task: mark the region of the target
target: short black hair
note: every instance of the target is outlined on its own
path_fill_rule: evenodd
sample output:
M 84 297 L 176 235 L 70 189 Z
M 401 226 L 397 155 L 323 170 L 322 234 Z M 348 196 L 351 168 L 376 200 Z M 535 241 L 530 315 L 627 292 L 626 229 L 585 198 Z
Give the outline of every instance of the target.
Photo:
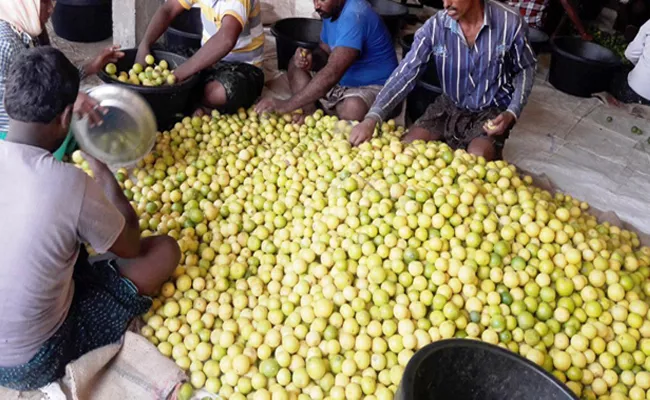
M 78 94 L 80 83 L 79 71 L 66 57 L 61 51 L 49 46 L 44 46 L 27 50 L 14 60 L 7 75 L 4 99 L 5 107 L 7 113 L 11 119 L 22 122 L 47 124 L 51 122 L 65 110 L 69 105 L 74 104 Z

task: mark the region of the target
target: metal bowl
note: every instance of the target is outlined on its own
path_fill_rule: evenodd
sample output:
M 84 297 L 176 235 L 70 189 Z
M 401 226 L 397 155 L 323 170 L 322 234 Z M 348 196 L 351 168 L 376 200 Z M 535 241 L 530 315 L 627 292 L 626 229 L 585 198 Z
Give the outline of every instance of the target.
M 81 118 L 74 117 L 72 123 L 72 130 L 75 138 L 80 148 L 92 156 L 112 167 L 124 167 L 132 165 L 141 159 L 151 151 L 155 144 L 157 130 L 156 119 L 151 108 L 141 95 L 125 87 L 114 85 L 102 85 L 92 89 L 87 93 L 107 110 L 101 125 L 91 127 L 87 117 Z

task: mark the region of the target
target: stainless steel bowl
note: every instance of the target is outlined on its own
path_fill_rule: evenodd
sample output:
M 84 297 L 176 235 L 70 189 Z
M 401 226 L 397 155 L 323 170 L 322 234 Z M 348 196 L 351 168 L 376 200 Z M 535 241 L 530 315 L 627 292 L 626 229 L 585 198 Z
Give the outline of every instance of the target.
M 124 87 L 116 85 L 102 85 L 92 89 L 87 93 L 98 102 L 107 112 L 101 125 L 90 127 L 88 117 L 80 118 L 74 117 L 72 123 L 72 131 L 80 148 L 92 156 L 112 167 L 124 167 L 133 165 L 151 151 L 155 144 L 157 129 L 155 116 L 149 104 L 137 93 Z

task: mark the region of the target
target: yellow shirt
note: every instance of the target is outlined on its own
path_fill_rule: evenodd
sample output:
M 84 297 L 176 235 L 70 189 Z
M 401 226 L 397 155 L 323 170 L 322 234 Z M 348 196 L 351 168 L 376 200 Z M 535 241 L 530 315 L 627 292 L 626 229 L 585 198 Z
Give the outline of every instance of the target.
M 234 16 L 242 25 L 243 29 L 233 50 L 222 60 L 233 62 L 241 62 L 255 65 L 261 67 L 263 61 L 264 45 L 264 35 L 261 14 L 261 0 L 178 0 L 181 5 L 188 10 L 196 3 L 201 9 L 203 28 L 203 34 L 202 43 L 204 44 L 217 33 L 221 26 L 222 19 L 227 15 Z

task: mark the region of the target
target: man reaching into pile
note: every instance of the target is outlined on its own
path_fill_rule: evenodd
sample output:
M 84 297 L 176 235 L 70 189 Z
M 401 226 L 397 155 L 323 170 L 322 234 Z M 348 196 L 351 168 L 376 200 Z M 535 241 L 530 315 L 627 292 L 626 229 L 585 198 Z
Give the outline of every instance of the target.
M 288 76 L 293 96 L 287 100 L 280 100 L 269 98 L 264 99 L 255 107 L 258 113 L 275 111 L 281 113 L 287 113 L 302 108 L 305 114 L 314 113 L 318 100 L 328 114 L 335 114 L 342 120 L 360 120 L 366 114 L 386 80 L 397 65 L 397 60 L 391 37 L 380 16 L 374 11 L 366 0 L 314 0 L 315 9 L 323 19 L 320 48 L 313 54 L 308 50 L 299 48 L 291 60 L 288 70 Z M 326 66 L 312 77 L 312 66 L 316 57 L 327 58 Z
M 143 63 L 152 46 L 169 27 L 176 17 L 196 4 L 200 6 L 203 25 L 203 38 L 201 48 L 194 54 L 188 54 L 189 59 L 173 71 L 179 83 L 196 74 L 201 73 L 202 82 L 199 108 L 195 111 L 198 116 L 215 108 L 227 114 L 235 113 L 240 108 L 249 108 L 261 95 L 264 85 L 264 73 L 262 69 L 264 49 L 264 35 L 262 21 L 260 0 L 168 0 L 155 13 L 139 46 L 136 61 Z
M 531 91 L 535 73 L 536 59 L 527 39 L 526 26 L 519 14 L 508 7 L 493 0 L 444 0 L 445 9 L 429 19 L 416 33 L 412 48 L 391 76 L 363 121 L 352 129 L 350 140 L 353 145 L 358 145 L 370 139 L 377 124 L 386 119 L 389 112 L 408 95 L 429 61 L 433 57 L 443 92 L 402 139 L 406 142 L 417 140 L 443 140 L 454 148 L 465 148 L 468 152 L 493 160 L 503 146 L 511 128 L 521 113 Z
M 0 143 L 0 186 L 6 192 L 0 199 L 0 242 L 4 246 L 0 256 L 0 386 L 18 390 L 35 390 L 62 378 L 67 364 L 97 348 L 120 340 L 132 319 L 148 311 L 152 303 L 151 298 L 172 273 L 180 259 L 180 250 L 175 240 L 166 236 L 141 238 L 137 216 L 111 172 L 104 164 L 87 156 L 94 179 L 72 165 L 57 161 L 52 155 L 67 135 L 79 86 L 79 72 L 61 52 L 49 46 L 24 51 L 11 66 L 8 76 L 4 100 L 10 123 L 6 141 Z M 87 242 L 98 253 L 109 252 L 122 259 L 90 262 L 84 246 Z

